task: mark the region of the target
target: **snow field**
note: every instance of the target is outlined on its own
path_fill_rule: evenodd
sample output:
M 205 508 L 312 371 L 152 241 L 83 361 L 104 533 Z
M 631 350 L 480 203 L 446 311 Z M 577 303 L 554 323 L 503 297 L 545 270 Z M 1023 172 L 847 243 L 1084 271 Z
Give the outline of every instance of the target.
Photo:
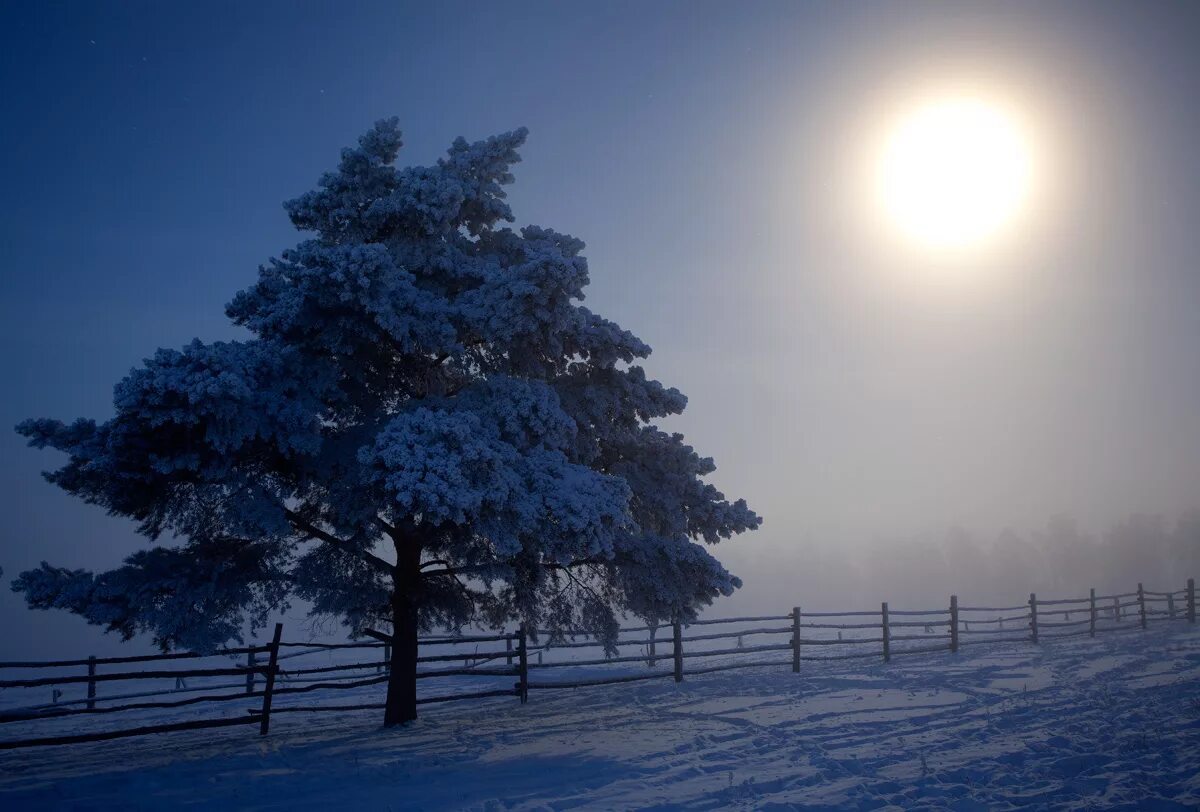
M 379 711 L 279 715 L 263 740 L 240 728 L 0 753 L 0 807 L 15 809 L 330 809 L 430 810 L 689 809 L 845 809 L 1194 808 L 1200 803 L 1200 633 L 1190 626 L 1159 627 L 1150 631 L 1031 644 L 980 645 L 954 654 L 924 654 L 883 662 L 809 663 L 798 676 L 785 664 L 694 677 L 677 686 L 670 678 L 622 685 L 534 693 L 526 706 L 508 698 L 424 707 L 421 720 L 404 729 L 382 730 Z M 574 678 L 590 672 L 566 668 Z

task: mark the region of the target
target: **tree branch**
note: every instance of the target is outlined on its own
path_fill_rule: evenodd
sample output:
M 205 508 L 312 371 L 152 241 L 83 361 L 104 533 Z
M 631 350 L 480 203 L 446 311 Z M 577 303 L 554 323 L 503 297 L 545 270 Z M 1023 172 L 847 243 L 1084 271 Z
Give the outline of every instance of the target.
M 360 548 L 311 524 L 297 513 L 284 507 L 285 515 L 296 528 L 308 534 L 312 537 L 359 558 L 376 569 L 390 576 L 395 573 L 395 567 L 383 559 L 366 550 Z
M 498 566 L 504 566 L 503 562 L 497 562 L 493 564 L 483 564 L 459 566 L 453 566 L 446 560 L 432 560 L 422 564 L 422 568 L 431 565 L 442 565 L 445 569 L 425 571 L 421 573 L 421 577 L 430 577 L 446 575 L 466 574 L 485 571 Z M 583 566 L 607 564 L 603 559 L 581 559 L 563 564 L 544 562 L 538 566 L 551 570 L 567 570 Z
M 583 566 L 596 565 L 601 565 L 609 562 L 603 559 L 596 559 L 582 559 L 569 562 L 565 564 L 549 563 L 551 562 L 540 564 L 545 568 L 553 570 L 561 570 L 565 571 Z
M 575 576 L 569 568 L 564 568 L 563 571 L 572 582 L 582 589 L 587 591 L 597 602 L 604 603 L 606 602 L 592 589 L 590 585 L 584 583 L 577 578 Z
M 375 519 L 381 526 L 389 536 L 395 537 L 399 530 L 377 515 Z
M 479 593 L 473 591 L 464 583 L 460 580 L 456 574 L 450 574 L 454 584 L 466 595 L 473 598 Z

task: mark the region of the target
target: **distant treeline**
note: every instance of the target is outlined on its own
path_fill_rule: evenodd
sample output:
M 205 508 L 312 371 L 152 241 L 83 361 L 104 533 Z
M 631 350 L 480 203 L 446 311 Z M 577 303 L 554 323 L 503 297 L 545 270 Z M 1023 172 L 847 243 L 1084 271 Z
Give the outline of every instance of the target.
M 884 537 L 857 543 L 835 544 L 813 540 L 782 551 L 778 561 L 759 560 L 734 570 L 746 578 L 747 588 L 734 597 L 742 608 L 794 600 L 814 609 L 849 606 L 874 606 L 885 596 L 896 607 L 940 606 L 953 592 L 973 603 L 1027 599 L 1030 591 L 1058 597 L 1085 595 L 1091 586 L 1101 594 L 1132 591 L 1140 580 L 1151 589 L 1183 588 L 1188 577 L 1200 578 L 1200 510 L 1175 518 L 1135 513 L 1103 531 L 1093 532 L 1067 517 L 1055 517 L 1036 531 L 1005 530 L 996 534 L 982 534 L 955 527 L 943 531 L 893 538 Z
M 1158 589 L 1184 585 L 1188 577 L 1200 577 L 1200 510 L 1172 519 L 1156 515 L 1134 514 L 1098 534 L 1089 532 L 1067 517 L 1052 518 L 1042 530 L 1025 533 L 1006 530 L 991 538 L 980 537 L 960 528 L 953 528 L 939 537 L 875 543 L 856 568 L 866 594 L 895 594 L 898 600 L 911 600 L 928 593 L 936 586 L 979 598 L 1005 598 L 1032 590 L 1061 597 L 1094 587 L 1102 593 L 1130 591 L 1139 580 Z

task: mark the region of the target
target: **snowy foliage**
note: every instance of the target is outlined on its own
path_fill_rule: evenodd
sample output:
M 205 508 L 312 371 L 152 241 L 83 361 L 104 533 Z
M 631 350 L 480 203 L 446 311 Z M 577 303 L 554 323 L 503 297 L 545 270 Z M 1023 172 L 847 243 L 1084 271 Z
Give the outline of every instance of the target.
M 460 138 L 434 167 L 395 168 L 401 133 L 391 120 L 379 122 L 312 191 L 285 205 L 294 225 L 315 235 L 261 267 L 257 283 L 233 297 L 226 313 L 253 334 L 251 340 L 160 350 L 115 387 L 115 417 L 106 422 L 30 420 L 17 427 L 34 446 L 56 448 L 69 456 L 49 481 L 115 515 L 134 518 L 149 538 L 171 542 L 131 556 L 119 569 L 97 575 L 42 565 L 13 583 L 33 607 L 66 609 L 124 635 L 149 632 L 164 646 L 210 647 L 240 635 L 294 595 L 312 603 L 314 613 L 342 617 L 353 632 L 391 620 L 397 601 L 415 606 L 424 627 L 523 620 L 553 635 L 579 626 L 610 635 L 616 612 L 632 612 L 654 621 L 693 613 L 740 584 L 702 546 L 758 526 L 759 518 L 740 500 L 731 502 L 704 479 L 715 465 L 651 421 L 681 412 L 687 400 L 634 365 L 651 350 L 634 335 L 579 305 L 589 279 L 582 241 L 536 226 L 514 231 L 505 192 L 524 129 L 470 144 Z

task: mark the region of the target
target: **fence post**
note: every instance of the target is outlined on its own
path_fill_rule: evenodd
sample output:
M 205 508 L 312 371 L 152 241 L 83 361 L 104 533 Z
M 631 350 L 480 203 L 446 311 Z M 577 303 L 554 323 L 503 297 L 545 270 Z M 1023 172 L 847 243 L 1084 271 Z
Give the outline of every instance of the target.
M 384 661 L 384 673 L 390 675 L 391 661 L 391 644 L 385 642 L 383 647 Z
M 681 635 L 681 624 L 677 617 L 673 622 L 673 647 L 674 669 L 674 680 L 678 683 L 683 681 L 683 653 Z
M 254 689 L 255 675 L 254 669 L 256 662 L 255 652 L 253 648 L 247 652 L 247 658 L 246 667 L 247 671 L 246 678 L 246 694 L 252 694 Z
M 525 623 L 521 623 L 519 627 L 518 650 L 519 680 L 517 687 L 520 704 L 525 704 L 528 699 L 528 663 L 527 630 Z
M 94 678 L 96 674 L 96 657 L 93 655 L 89 655 L 88 670 L 88 676 L 89 678 L 87 690 L 87 702 L 86 707 L 89 709 L 95 709 L 96 683 Z
M 890 637 L 889 626 L 888 603 L 884 601 L 881 606 L 882 626 L 882 636 L 883 656 L 884 662 L 890 662 Z
M 1036 593 L 1030 593 L 1030 598 L 1029 602 L 1030 608 L 1030 623 L 1032 642 L 1036 645 L 1039 641 L 1037 606 Z
M 1174 593 L 1168 593 L 1167 599 L 1168 603 L 1168 615 L 1170 620 L 1174 620 L 1176 617 L 1175 606 Z
M 959 630 L 958 626 L 959 620 L 958 603 L 958 599 L 956 595 L 952 595 L 950 605 L 950 630 L 951 634 L 950 643 L 950 649 L 952 653 L 957 653 L 959 646 Z
M 1095 637 L 1097 616 L 1096 599 L 1095 588 L 1091 588 L 1089 595 L 1089 637 Z
M 1145 604 L 1145 596 L 1142 582 L 1139 582 L 1137 588 L 1137 594 L 1139 606 L 1140 624 L 1143 630 L 1147 628 L 1147 620 Z
M 649 639 L 648 660 L 648 667 L 652 668 L 656 667 L 656 644 L 655 639 L 658 626 L 654 625 L 649 627 L 649 631 L 650 635 Z
M 1194 578 L 1189 578 L 1187 584 L 1187 611 L 1188 623 L 1196 623 L 1196 606 L 1195 583 Z
M 271 645 L 261 712 L 260 735 L 266 735 L 269 730 L 269 722 L 272 697 L 276 675 L 279 646 L 282 630 L 282 623 L 276 623 Z
M 794 607 L 792 612 L 793 616 L 792 663 L 792 669 L 794 673 L 799 673 L 800 669 L 800 652 L 801 620 L 801 607 Z

